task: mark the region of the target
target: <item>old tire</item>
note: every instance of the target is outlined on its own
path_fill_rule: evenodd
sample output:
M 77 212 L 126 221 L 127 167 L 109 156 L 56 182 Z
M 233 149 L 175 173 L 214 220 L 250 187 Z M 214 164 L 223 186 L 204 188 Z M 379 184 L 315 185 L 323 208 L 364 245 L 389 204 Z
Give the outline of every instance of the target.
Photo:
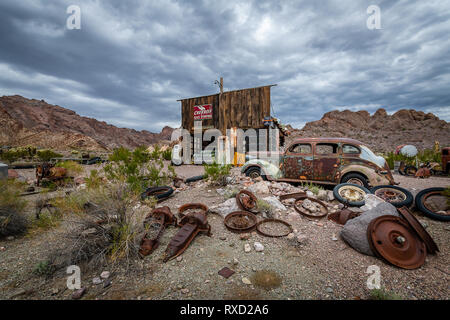
M 201 175 L 197 176 L 194 176 L 186 179 L 185 182 L 185 183 L 189 183 L 202 180 L 207 177 L 205 176 L 207 175 Z
M 414 166 L 406 166 L 404 171 L 406 176 L 415 176 L 416 172 L 417 174 L 418 169 Z
M 357 192 L 361 195 L 370 194 L 371 192 L 366 188 L 359 185 L 347 183 L 342 183 L 334 187 L 333 192 L 334 197 L 340 202 L 349 206 L 357 207 L 361 207 L 365 204 L 365 200 L 364 199 L 360 200 L 354 200 L 354 201 L 346 199 L 345 197 L 341 196 L 340 192 L 344 189 L 352 189 Z
M 141 195 L 141 200 L 144 200 L 149 197 L 154 197 L 158 200 L 160 200 L 168 198 L 174 191 L 174 189 L 168 186 L 164 186 L 160 187 L 151 187 L 145 190 Z
M 404 188 L 396 186 L 388 185 L 379 185 L 381 186 L 377 186 L 370 189 L 371 193 L 375 194 L 376 195 L 377 190 L 384 189 L 386 189 L 386 191 L 389 191 L 389 189 L 392 189 L 394 193 L 400 193 L 403 195 L 404 199 L 403 201 L 390 201 L 381 196 L 385 201 L 390 203 L 396 207 L 401 207 L 405 206 L 408 207 L 413 203 L 414 199 L 414 198 L 411 192 Z
M 359 185 L 367 189 L 369 188 L 368 182 L 366 178 L 362 175 L 357 173 L 351 173 L 344 176 L 341 181 L 341 184 L 346 183 L 354 184 Z M 359 184 L 358 182 L 359 180 Z
M 261 168 L 257 167 L 251 167 L 245 171 L 246 176 L 251 177 L 249 178 L 256 179 L 257 177 L 261 177 L 265 180 L 267 180 L 267 178 L 261 172 Z
M 415 202 L 416 208 L 421 211 L 425 215 L 432 219 L 442 221 L 450 221 L 450 215 L 441 215 L 434 212 L 429 209 L 424 205 L 423 201 L 426 195 L 431 192 L 442 192 L 446 189 L 445 188 L 437 187 L 433 187 L 435 188 L 431 188 L 425 189 L 421 191 L 416 195 Z

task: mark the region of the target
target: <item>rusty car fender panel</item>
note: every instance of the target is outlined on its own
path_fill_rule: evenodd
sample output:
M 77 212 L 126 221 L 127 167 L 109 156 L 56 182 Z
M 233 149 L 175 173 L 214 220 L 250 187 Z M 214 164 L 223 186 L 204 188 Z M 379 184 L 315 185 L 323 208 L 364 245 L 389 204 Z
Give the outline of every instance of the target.
M 369 168 L 365 166 L 356 164 L 351 164 L 353 165 L 349 165 L 345 166 L 342 170 L 338 170 L 339 178 L 340 179 L 346 174 L 352 172 L 358 173 L 362 174 L 367 177 L 369 183 L 372 187 L 380 185 L 387 185 L 391 184 L 387 177 L 385 177 L 382 175 L 375 172 L 375 169 Z

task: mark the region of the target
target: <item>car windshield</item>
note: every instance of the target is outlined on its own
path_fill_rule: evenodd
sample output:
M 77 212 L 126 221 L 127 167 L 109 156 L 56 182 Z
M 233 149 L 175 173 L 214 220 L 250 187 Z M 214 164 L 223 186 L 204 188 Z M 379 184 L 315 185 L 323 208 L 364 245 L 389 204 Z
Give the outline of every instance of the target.
M 380 156 L 375 155 L 368 147 L 364 146 L 360 146 L 361 148 L 361 158 L 368 161 L 375 163 L 377 165 L 382 168 L 385 166 L 385 162 L 386 162 L 384 158 Z

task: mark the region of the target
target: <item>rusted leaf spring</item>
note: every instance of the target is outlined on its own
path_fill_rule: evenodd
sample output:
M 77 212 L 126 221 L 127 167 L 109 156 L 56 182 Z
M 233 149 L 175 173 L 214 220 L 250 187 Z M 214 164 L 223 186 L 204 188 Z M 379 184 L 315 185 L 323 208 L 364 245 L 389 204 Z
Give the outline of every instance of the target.
M 434 241 L 430 234 L 428 233 L 422 225 L 414 216 L 407 207 L 403 207 L 397 209 L 399 213 L 403 216 L 412 228 L 417 234 L 420 238 L 425 244 L 428 252 L 432 254 L 434 254 L 439 251 L 439 249 L 437 245 Z
M 265 219 L 261 221 L 259 221 L 256 225 L 256 229 L 258 233 L 264 236 L 269 237 L 275 238 L 284 237 L 288 235 L 293 232 L 293 229 L 291 225 L 285 221 L 278 219 Z M 262 224 L 266 224 L 268 223 L 275 223 L 282 224 L 288 227 L 288 232 L 284 234 L 270 234 L 265 232 L 261 230 L 261 226 Z
M 341 210 L 334 213 L 332 213 L 328 215 L 328 219 L 333 221 L 339 224 L 344 225 L 345 225 L 348 220 L 358 217 L 361 214 L 352 211 L 347 208 L 345 208 Z
M 367 229 L 367 236 L 370 247 L 375 254 L 390 263 L 401 268 L 408 269 L 416 269 L 422 266 L 425 262 L 427 251 L 425 244 L 422 241 L 410 227 L 408 223 L 404 219 L 389 215 L 385 215 L 372 220 Z
M 240 190 L 236 195 L 236 200 L 238 207 L 242 210 L 251 211 L 255 209 L 257 200 L 256 196 L 251 192 L 247 190 Z M 243 196 L 243 198 L 240 197 Z
M 321 218 L 327 215 L 328 215 L 328 209 L 326 205 L 322 201 L 312 198 L 310 198 L 306 196 L 302 196 L 302 197 L 297 198 L 294 205 L 295 210 L 299 213 L 305 216 L 312 218 Z M 312 214 L 307 212 L 306 209 L 302 209 L 302 204 L 298 205 L 299 202 L 303 203 L 304 199 L 305 200 L 308 199 L 313 202 L 320 204 L 324 209 L 325 210 L 321 210 L 321 213 L 317 215 Z
M 166 262 L 177 257 L 185 251 L 196 236 L 201 232 L 205 232 L 209 236 L 211 236 L 211 228 L 207 221 L 206 213 L 202 212 L 193 212 L 186 215 L 180 220 L 179 225 L 181 228 L 175 235 L 171 240 L 167 247 L 165 251 L 165 256 L 162 262 Z
M 224 223 L 227 229 L 233 232 L 238 233 L 251 232 L 255 227 L 257 223 L 257 218 L 253 213 L 246 211 L 238 211 L 228 214 L 225 218 Z
M 178 214 L 180 218 L 182 218 L 186 215 L 183 213 L 187 210 L 197 209 L 205 213 L 206 215 L 206 213 L 209 209 L 205 204 L 199 203 L 189 203 L 181 206 L 178 210 Z
M 169 207 L 165 206 L 158 208 L 154 209 L 152 212 L 148 214 L 144 221 L 144 226 L 148 231 L 148 225 L 153 221 L 152 225 L 159 227 L 159 229 L 155 237 L 149 237 L 148 232 L 146 233 L 141 241 L 139 252 L 142 256 L 146 256 L 152 253 L 159 245 L 159 240 L 163 233 L 166 227 L 172 224 L 175 225 L 177 224 L 177 219 L 172 213 Z

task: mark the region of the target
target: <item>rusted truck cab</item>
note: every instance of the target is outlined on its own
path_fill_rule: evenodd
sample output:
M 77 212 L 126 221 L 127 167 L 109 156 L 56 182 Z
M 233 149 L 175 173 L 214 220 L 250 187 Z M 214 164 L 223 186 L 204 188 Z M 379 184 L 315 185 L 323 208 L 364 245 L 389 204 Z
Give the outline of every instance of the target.
M 450 172 L 450 147 L 445 147 L 447 148 L 442 148 L 441 154 L 442 164 L 442 169 L 445 173 L 449 174 Z
M 283 181 L 288 182 L 310 182 L 322 184 L 337 184 L 347 182 L 369 187 L 380 185 L 396 184 L 387 163 L 383 157 L 377 156 L 365 145 L 361 142 L 353 139 L 341 138 L 303 138 L 297 139 L 288 146 L 285 152 L 280 158 L 279 171 L 275 170 L 273 165 L 266 165 L 260 161 L 250 161 L 244 165 L 242 171 L 248 175 L 249 171 L 254 177 L 257 170 L 255 167 L 258 167 L 262 176 L 269 180 Z

